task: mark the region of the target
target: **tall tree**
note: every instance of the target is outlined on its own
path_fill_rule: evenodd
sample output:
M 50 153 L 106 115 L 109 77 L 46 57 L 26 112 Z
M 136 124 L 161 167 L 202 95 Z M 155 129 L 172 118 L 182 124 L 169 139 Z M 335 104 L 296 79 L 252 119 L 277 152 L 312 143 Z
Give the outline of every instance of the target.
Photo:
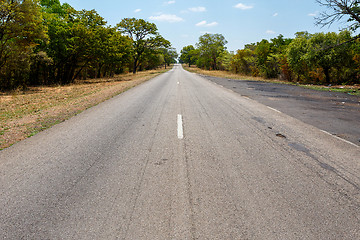
M 47 13 L 45 20 L 48 26 L 50 39 L 49 44 L 46 44 L 43 49 L 53 59 L 54 63 L 53 73 L 55 81 L 58 83 L 65 84 L 71 83 L 90 62 L 97 58 L 96 54 L 97 50 L 100 46 L 97 43 L 102 39 L 99 39 L 99 34 L 102 34 L 101 30 L 105 27 L 106 21 L 94 10 L 88 11 L 86 10 L 78 11 L 67 4 L 60 5 L 59 0 L 54 0 L 45 5 Z
M 239 73 L 247 75 L 250 75 L 252 72 L 252 68 L 253 68 L 255 64 L 253 63 L 255 62 L 254 57 L 254 52 L 249 49 L 244 49 L 242 50 L 237 50 L 236 54 L 233 57 L 230 64 L 231 66 L 231 70 L 235 72 L 235 73 Z
M 112 76 L 116 72 L 122 72 L 124 67 L 128 65 L 130 62 L 132 44 L 130 38 L 121 34 L 116 28 L 110 27 L 103 27 L 98 29 L 95 33 L 93 41 L 93 49 L 92 58 L 89 65 L 96 68 L 96 77 L 99 78 L 103 76 Z
M 117 25 L 118 29 L 123 33 L 127 35 L 132 39 L 133 43 L 133 73 L 135 74 L 137 70 L 141 63 L 142 58 L 145 52 L 151 51 L 155 51 L 162 47 L 166 48 L 170 46 L 170 42 L 163 38 L 158 32 L 158 30 L 155 24 L 146 21 L 142 19 L 130 18 L 125 18 Z
M 202 63 L 206 68 L 210 68 L 217 71 L 220 58 L 220 57 L 226 49 L 225 44 L 226 46 L 227 42 L 224 36 L 220 34 L 211 34 L 207 33 L 201 36 L 200 35 L 199 41 L 197 44 L 197 46 L 199 50 L 200 55 L 200 59 Z
M 17 0 L 2 0 L 0 6 L 0 80 L 1 78 L 0 88 L 10 88 L 25 84 L 30 68 L 30 56 L 34 48 L 41 39 L 46 39 L 46 29 L 42 23 L 42 15 L 38 0 L 29 0 L 25 1 Z
M 311 38 L 308 41 L 308 50 L 304 57 L 308 62 L 310 66 L 316 66 L 321 67 L 323 71 L 325 76 L 325 81 L 327 84 L 331 83 L 331 71 L 344 65 L 352 58 L 350 55 L 351 51 L 350 49 L 350 45 L 344 45 L 334 48 L 329 48 L 329 46 L 334 46 L 342 42 L 344 42 L 352 38 L 349 31 L 344 31 L 339 34 L 333 32 L 327 33 L 319 33 L 313 34 Z
M 297 77 L 297 81 L 300 82 L 302 77 L 303 77 L 307 78 L 308 70 L 308 61 L 306 61 L 305 56 L 308 52 L 308 46 L 309 34 L 305 35 L 301 33 L 296 33 L 297 37 L 289 44 L 286 50 L 286 55 L 288 63 L 290 68 L 296 76 Z
M 187 63 L 189 66 L 189 68 L 192 64 L 196 64 L 198 54 L 196 50 L 193 45 L 188 45 L 190 46 L 185 46 L 181 51 L 180 59 L 183 63 Z
M 169 47 L 171 48 L 161 48 L 160 50 L 163 56 L 164 60 L 165 68 L 171 64 L 176 63 L 176 60 L 178 56 L 178 53 L 177 53 L 175 48 Z

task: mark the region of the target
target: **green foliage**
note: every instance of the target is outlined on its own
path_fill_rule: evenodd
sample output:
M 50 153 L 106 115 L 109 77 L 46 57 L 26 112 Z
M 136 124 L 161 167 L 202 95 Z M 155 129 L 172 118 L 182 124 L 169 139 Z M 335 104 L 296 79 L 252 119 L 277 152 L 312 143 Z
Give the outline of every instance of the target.
M 61 4 L 59 0 L 7 0 L 0 3 L 0 89 L 16 88 L 20 86 L 24 87 L 28 85 L 65 84 L 71 83 L 77 78 L 83 79 L 114 75 L 128 70 L 135 60 L 136 69 L 140 64 L 143 69 L 154 68 L 163 63 L 169 64 L 174 62 L 177 57 L 176 51 L 170 47 L 170 43 L 159 35 L 155 24 L 147 22 L 141 19 L 125 19 L 116 27 L 107 26 L 106 21 L 94 10 L 76 10 L 68 4 Z M 165 49 L 163 53 L 161 48 Z
M 200 35 L 199 41 L 196 45 L 198 49 L 199 53 L 198 62 L 197 60 L 197 65 L 202 68 L 209 69 L 218 70 L 220 67 L 220 59 L 221 55 L 225 52 L 226 48 L 225 46 L 227 42 L 223 35 L 219 34 L 211 34 L 207 33 L 201 36 Z
M 230 65 L 230 70 L 236 73 L 240 73 L 246 75 L 259 76 L 267 78 L 281 78 L 290 81 L 296 80 L 298 82 L 327 84 L 358 83 L 360 75 L 360 41 L 353 41 L 350 31 L 343 31 L 339 33 L 322 33 L 310 34 L 307 32 L 299 32 L 295 34 L 296 39 L 287 39 L 280 35 L 276 38 L 269 40 L 263 40 L 259 42 L 246 45 L 244 50 L 238 50 L 231 60 Z
M 349 56 L 350 50 L 348 49 L 349 45 L 344 45 L 335 48 L 331 47 L 351 39 L 350 32 L 343 32 L 342 34 L 330 33 L 317 33 L 312 36 L 308 41 L 308 50 L 304 57 L 308 62 L 309 66 L 313 66 L 317 67 L 322 68 L 325 76 L 325 82 L 330 85 L 331 79 L 330 72 L 332 68 L 339 67 L 346 64 L 346 60 L 351 59 L 351 56 Z
M 198 59 L 199 54 L 197 50 L 195 49 L 193 45 L 188 45 L 190 46 L 185 46 L 181 51 L 180 55 L 180 59 L 181 63 L 186 63 L 190 66 L 196 64 L 196 63 Z
M 289 45 L 287 49 L 286 54 L 289 66 L 293 72 L 296 76 L 298 82 L 302 81 L 303 76 L 305 81 L 308 77 L 308 66 L 307 62 L 304 57 L 308 51 L 307 47 L 307 43 L 308 39 L 304 36 L 302 35 L 298 35 Z
M 282 75 L 283 63 L 284 54 L 287 47 L 291 42 L 291 39 L 285 39 L 281 34 L 276 38 L 270 40 L 272 41 L 265 40 L 255 43 L 246 45 L 244 50 L 238 50 L 234 56 L 230 64 L 231 66 L 231 70 L 238 73 L 255 76 L 261 76 L 267 78 L 276 78 Z
M 287 56 L 290 67 L 297 76 L 297 81 L 308 81 L 316 83 L 324 83 L 328 84 L 333 83 L 353 82 L 356 81 L 354 53 L 351 49 L 357 44 L 353 43 L 342 44 L 351 39 L 351 34 L 347 31 L 343 31 L 338 34 L 336 33 L 318 33 L 310 35 L 298 35 L 290 45 L 287 51 Z
M 124 18 L 116 27 L 123 33 L 129 36 L 133 43 L 133 73 L 135 74 L 138 68 L 144 60 L 145 62 L 146 54 L 156 54 L 159 48 L 166 48 L 170 47 L 170 42 L 165 39 L 158 33 L 156 25 L 153 23 L 148 22 L 142 19 L 130 18 Z
M 253 71 L 251 70 L 254 68 L 256 60 L 255 61 L 255 57 L 253 53 L 254 52 L 249 49 L 245 49 L 241 50 L 238 50 L 232 59 L 230 65 L 231 63 L 231 71 L 242 74 L 247 75 L 251 75 Z
M 87 56 L 91 50 L 90 45 L 93 35 L 94 28 L 87 21 L 86 16 L 91 13 L 79 12 L 72 8 L 66 8 L 66 15 L 63 17 L 54 13 L 49 20 L 49 29 L 50 43 L 45 48 L 49 55 L 54 61 L 54 65 L 53 74 L 56 81 L 62 84 L 66 84 L 72 82 L 75 76 L 75 72 L 78 67 L 87 61 Z
M 37 45 L 39 41 L 46 39 L 46 28 L 42 23 L 42 14 L 37 0 L 19 1 L 21 0 L 7 0 L 5 1 L 1 1 L 0 8 L 0 80 L 0 89 L 11 88 L 15 88 L 19 86 L 25 86 L 28 74 L 30 70 L 30 65 L 31 55 L 35 46 Z
M 228 70 L 228 72 L 231 68 L 231 61 L 234 55 L 233 53 L 225 50 L 220 56 L 220 67 L 221 65 L 220 69 L 223 70 Z
M 163 57 L 163 61 L 166 69 L 166 66 L 170 66 L 170 64 L 173 64 L 177 62 L 176 59 L 178 58 L 178 54 L 174 48 L 160 48 L 160 52 L 162 57 Z

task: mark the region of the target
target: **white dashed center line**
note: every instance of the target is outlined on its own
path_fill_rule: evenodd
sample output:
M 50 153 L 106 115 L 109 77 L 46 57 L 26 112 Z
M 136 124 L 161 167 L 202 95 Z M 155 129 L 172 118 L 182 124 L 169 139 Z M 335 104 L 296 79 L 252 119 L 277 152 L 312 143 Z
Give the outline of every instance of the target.
M 183 126 L 182 115 L 180 114 L 178 114 L 177 121 L 177 131 L 178 137 L 179 139 L 183 139 L 184 135 L 183 137 Z

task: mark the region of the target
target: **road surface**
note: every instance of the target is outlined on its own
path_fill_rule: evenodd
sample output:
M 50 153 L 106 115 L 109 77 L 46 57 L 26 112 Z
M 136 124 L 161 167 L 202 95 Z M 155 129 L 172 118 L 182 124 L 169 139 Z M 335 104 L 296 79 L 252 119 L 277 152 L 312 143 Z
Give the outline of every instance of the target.
M 0 239 L 360 239 L 360 147 L 352 144 L 249 98 L 233 92 L 194 74 L 185 71 L 177 64 L 172 70 L 84 112 L 69 120 L 0 152 Z
M 246 96 L 268 106 L 276 109 L 286 114 L 325 131 L 336 136 L 360 146 L 360 97 L 351 95 L 344 93 L 334 92 L 318 91 L 310 89 L 306 89 L 298 86 L 275 83 L 268 83 L 259 81 L 243 80 L 237 80 L 206 76 L 202 76 L 207 79 L 227 88 L 244 96 Z

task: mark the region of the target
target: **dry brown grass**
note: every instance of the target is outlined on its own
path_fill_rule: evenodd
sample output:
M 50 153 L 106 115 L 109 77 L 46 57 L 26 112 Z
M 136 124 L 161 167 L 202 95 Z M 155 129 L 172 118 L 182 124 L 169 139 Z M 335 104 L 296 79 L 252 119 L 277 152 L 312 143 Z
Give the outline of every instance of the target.
M 204 70 L 196 67 L 194 66 L 188 67 L 188 65 L 182 65 L 184 66 L 182 67 L 188 71 L 204 75 L 222 78 L 227 78 L 237 80 L 256 80 L 261 81 L 265 79 L 258 77 L 246 76 L 238 74 L 233 73 L 228 71 L 212 70 L 213 71 L 208 70 Z
M 0 150 L 10 146 L 15 143 L 35 134 L 42 130 L 50 127 L 71 117 L 88 108 L 98 104 L 133 87 L 142 83 L 164 72 L 164 69 L 140 72 L 135 75 L 131 74 L 125 74 L 117 76 L 113 78 L 108 78 L 80 81 L 70 85 L 65 86 L 43 87 L 32 87 L 24 91 L 0 92 Z

